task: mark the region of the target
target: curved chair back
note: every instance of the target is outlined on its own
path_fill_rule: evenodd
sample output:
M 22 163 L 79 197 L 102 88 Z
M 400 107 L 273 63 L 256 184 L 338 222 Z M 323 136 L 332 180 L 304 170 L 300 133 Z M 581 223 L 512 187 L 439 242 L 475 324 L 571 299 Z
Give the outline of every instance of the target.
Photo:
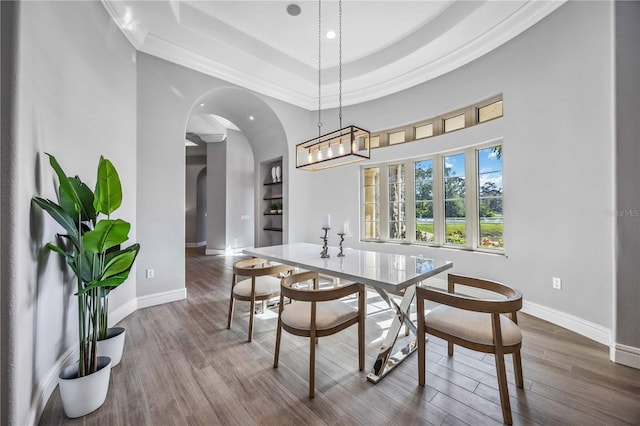
M 277 296 L 280 290 L 280 275 L 288 273 L 292 270 L 292 267 L 285 265 L 268 265 L 267 259 L 259 258 L 252 258 L 239 261 L 234 264 L 229 305 L 227 328 L 231 328 L 235 300 L 250 301 L 250 312 L 248 336 L 248 342 L 252 341 L 255 309 L 255 301 L 262 301 L 262 309 L 266 309 L 266 302 L 270 299 Z M 250 277 L 242 281 L 237 280 L 239 276 L 246 277 Z
M 518 326 L 516 312 L 522 308 L 522 294 L 519 290 L 499 282 L 459 275 L 449 274 L 447 292 L 429 287 L 416 287 L 416 303 L 418 314 L 418 381 L 422 387 L 425 383 L 426 342 L 425 333 L 431 334 L 448 341 L 448 354 L 452 357 L 455 344 L 474 350 L 494 354 L 504 422 L 512 425 L 512 420 L 504 360 L 504 353 L 513 353 L 515 383 L 517 387 L 523 388 L 523 378 L 520 352 L 522 335 Z M 455 293 L 457 284 L 476 288 L 499 294 L 502 298 L 473 297 Z M 425 315 L 425 300 L 429 300 L 441 304 Z
M 305 272 L 285 277 L 281 279 L 280 300 L 274 361 L 274 369 L 278 366 L 279 354 L 282 329 L 292 334 L 310 338 L 309 394 L 309 398 L 314 396 L 315 382 L 315 346 L 317 342 L 317 338 L 334 334 L 354 324 L 358 323 L 358 335 L 359 369 L 364 369 L 364 331 L 365 309 L 365 291 L 363 285 L 356 283 L 324 289 L 319 289 L 318 283 L 319 275 L 315 272 Z M 354 294 L 358 294 L 358 310 L 354 311 L 339 299 Z M 292 303 L 285 306 L 284 297 L 291 299 Z M 306 283 L 306 289 L 297 285 Z

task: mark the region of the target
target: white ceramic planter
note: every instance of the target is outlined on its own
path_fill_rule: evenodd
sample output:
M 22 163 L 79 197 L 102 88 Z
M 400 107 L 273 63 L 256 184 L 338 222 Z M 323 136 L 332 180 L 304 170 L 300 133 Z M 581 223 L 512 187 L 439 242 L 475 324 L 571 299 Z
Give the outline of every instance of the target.
M 107 330 L 107 339 L 97 341 L 97 348 L 98 356 L 107 356 L 111 358 L 111 369 L 120 363 L 122 357 L 124 346 L 126 331 L 124 327 L 114 327 Z
M 99 356 L 98 359 L 98 371 L 92 374 L 78 378 L 78 365 L 77 363 L 64 369 L 59 376 L 59 384 L 63 407 L 66 416 L 70 418 L 75 418 L 84 416 L 94 411 L 102 405 L 105 401 L 109 385 L 111 366 L 111 358 Z

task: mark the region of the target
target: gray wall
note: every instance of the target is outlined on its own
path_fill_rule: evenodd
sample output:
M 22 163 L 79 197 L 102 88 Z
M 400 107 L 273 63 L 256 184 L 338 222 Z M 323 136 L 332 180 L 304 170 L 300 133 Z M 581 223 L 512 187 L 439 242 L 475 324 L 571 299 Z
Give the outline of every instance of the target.
M 226 206 L 227 186 L 227 142 L 207 143 L 207 198 L 206 202 L 207 208 L 207 250 L 224 250 L 226 241 L 226 232 L 227 210 Z
M 255 177 L 253 153 L 249 142 L 243 133 L 229 129 L 227 136 L 227 155 L 226 218 L 226 242 L 225 247 L 238 248 L 254 246 L 254 181 Z
M 201 244 L 206 242 L 206 228 L 207 230 L 206 219 L 207 183 L 207 169 L 203 168 L 197 176 L 196 185 L 196 193 L 197 191 L 196 199 L 197 205 L 196 222 L 196 239 L 195 241 Z
M 200 194 L 199 191 L 205 189 L 201 183 L 198 187 L 198 180 L 206 166 L 206 156 L 186 156 L 185 200 L 185 243 L 190 244 L 196 244 L 206 241 L 206 235 L 199 235 L 198 230 L 203 228 L 199 222 L 204 215 L 202 213 L 207 210 L 201 206 L 202 211 L 198 212 L 198 197 L 206 197 L 206 194 Z
M 612 328 L 612 297 L 614 281 L 614 192 L 612 64 L 610 52 L 612 45 L 612 4 L 604 2 L 569 2 L 526 32 L 489 54 L 447 75 L 397 94 L 344 109 L 344 120 L 373 131 L 402 125 L 444 113 L 501 93 L 504 98 L 504 117 L 475 127 L 417 142 L 372 151 L 372 162 L 419 156 L 504 137 L 504 160 L 505 256 L 451 250 L 359 243 L 356 232 L 346 242 L 348 246 L 443 257 L 454 261 L 455 271 L 500 280 L 522 289 L 525 300 L 606 329 Z M 323 214 L 331 213 L 333 223 L 350 222 L 355 232 L 359 221 L 359 164 L 313 173 L 298 171 L 289 165 L 292 183 L 304 177 L 309 179 L 308 186 L 291 188 L 290 195 L 298 210 L 291 218 L 291 226 L 296 232 L 295 240 L 316 242 Z M 562 277 L 563 291 L 552 290 L 552 276 Z
M 253 247 L 254 229 L 253 223 L 254 217 L 254 160 L 251 145 L 243 133 L 230 129 L 227 133 L 227 138 L 224 142 L 207 144 L 207 191 L 206 195 L 207 213 L 206 224 L 207 234 L 207 253 L 218 254 L 229 248 Z
M 619 320 L 616 325 L 616 342 L 631 347 L 640 348 L 640 262 L 640 122 L 639 118 L 640 102 L 640 2 L 615 2 L 616 32 L 616 85 L 615 89 L 616 101 L 616 180 L 617 228 L 616 232 L 617 254 L 616 272 L 617 276 L 617 292 L 616 305 Z
M 18 17 L 8 16 L 18 28 L 18 55 L 15 63 L 6 63 L 3 38 L 2 69 L 4 78 L 6 66 L 17 65 L 18 77 L 11 84 L 16 96 L 9 110 L 3 107 L 2 115 L 11 114 L 15 133 L 11 139 L 2 139 L 3 224 L 2 247 L 3 267 L 5 256 L 11 253 L 11 270 L 2 269 L 3 298 L 2 303 L 2 347 L 9 352 L 7 365 L 3 354 L 2 382 L 9 385 L 2 389 L 2 424 L 26 424 L 35 397 L 39 396 L 38 388 L 62 354 L 75 345 L 77 336 L 77 309 L 73 279 L 58 257 L 41 249 L 61 228 L 30 202 L 33 195 L 55 199 L 55 180 L 44 151 L 54 154 L 68 174 L 77 174 L 92 188 L 95 184 L 96 169 L 100 154 L 110 159 L 119 171 L 124 191 L 123 204 L 115 215 L 133 223 L 130 238 L 136 242 L 136 84 L 135 51 L 115 26 L 101 4 L 94 2 L 22 2 L 16 5 L 20 13 Z M 113 311 L 135 298 L 135 271 L 128 281 L 112 293 L 110 307 Z M 6 7 L 2 4 L 2 25 L 4 30 Z M 13 232 L 5 235 L 5 219 Z M 5 184 L 13 189 L 5 193 Z

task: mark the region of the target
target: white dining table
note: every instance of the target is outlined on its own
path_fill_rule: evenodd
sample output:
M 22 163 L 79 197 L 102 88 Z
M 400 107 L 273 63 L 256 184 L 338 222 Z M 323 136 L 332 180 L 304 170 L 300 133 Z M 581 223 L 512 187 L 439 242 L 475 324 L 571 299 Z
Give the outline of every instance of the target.
M 417 336 L 416 323 L 410 319 L 410 307 L 415 295 L 415 286 L 426 279 L 453 267 L 453 262 L 445 260 L 429 258 L 416 255 L 408 255 L 347 248 L 343 250 L 344 257 L 337 257 L 339 249 L 335 247 L 328 247 L 329 258 L 321 258 L 322 245 L 303 243 L 296 243 L 256 248 L 243 249 L 245 254 L 347 280 L 364 284 L 373 288 L 389 306 L 395 314 L 381 348 L 367 379 L 373 383 L 377 383 L 416 350 L 415 339 L 394 353 L 393 350 L 403 323 Z M 391 296 L 403 293 L 399 303 Z

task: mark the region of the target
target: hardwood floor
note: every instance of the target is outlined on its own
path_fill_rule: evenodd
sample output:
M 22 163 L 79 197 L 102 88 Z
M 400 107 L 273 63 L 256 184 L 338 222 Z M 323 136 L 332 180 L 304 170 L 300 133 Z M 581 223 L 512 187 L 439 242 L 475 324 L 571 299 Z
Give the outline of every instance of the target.
M 237 302 L 232 329 L 225 329 L 232 265 L 239 257 L 202 256 L 196 249 L 186 251 L 186 276 L 188 295 L 186 300 L 139 310 L 121 322 L 128 330 L 123 360 L 112 372 L 109 394 L 105 403 L 99 410 L 83 418 L 72 420 L 64 417 L 58 389 L 52 394 L 39 423 L 43 425 L 74 424 L 83 425 L 246 425 L 353 424 L 490 425 L 503 423 L 493 356 L 456 348 L 455 356 L 448 357 L 445 342 L 433 337 L 427 343 L 427 386 L 420 388 L 417 381 L 417 356 L 412 356 L 376 386 L 366 381 L 366 376 L 390 319 L 390 314 L 371 291 L 366 324 L 366 370 L 358 372 L 357 349 L 357 328 L 353 327 L 336 335 L 320 339 L 316 355 L 316 397 L 308 399 L 308 339 L 283 333 L 278 369 L 272 368 L 275 339 L 276 315 L 273 310 L 256 316 L 253 343 L 247 343 L 248 303 Z M 609 362 L 607 348 L 569 331 L 520 313 L 523 342 L 524 391 L 514 386 L 511 358 L 507 357 L 509 388 L 514 424 L 569 425 L 640 425 L 640 371 Z

